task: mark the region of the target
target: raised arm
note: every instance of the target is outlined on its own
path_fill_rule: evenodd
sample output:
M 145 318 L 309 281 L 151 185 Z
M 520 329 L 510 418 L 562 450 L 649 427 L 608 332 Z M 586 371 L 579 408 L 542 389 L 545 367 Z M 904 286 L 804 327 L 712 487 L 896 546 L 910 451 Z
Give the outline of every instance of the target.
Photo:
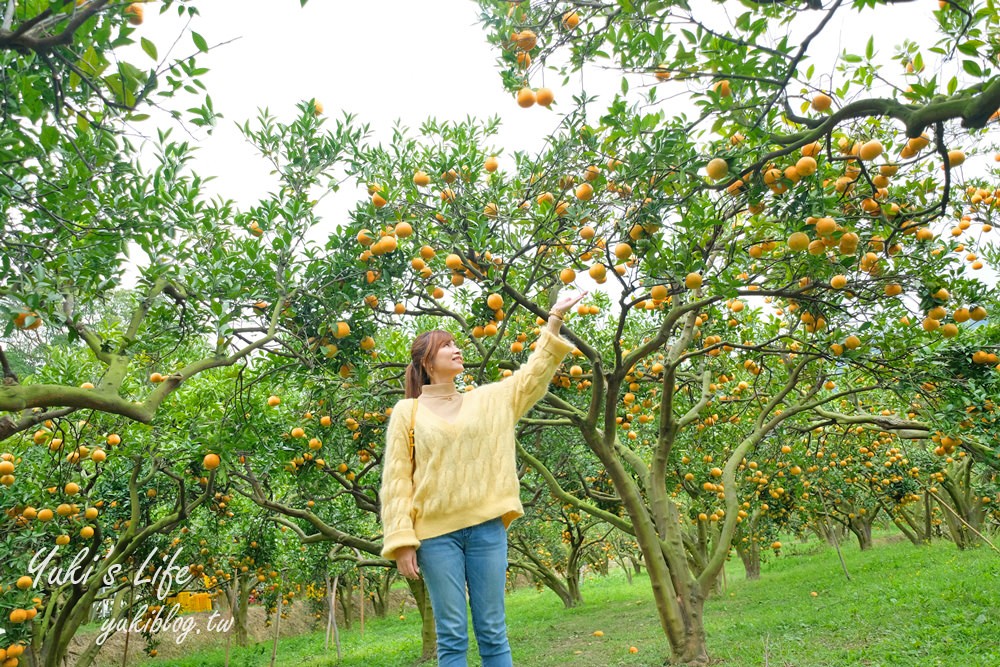
M 527 360 L 506 382 L 510 383 L 515 416 L 519 419 L 530 410 L 533 405 L 545 395 L 548 385 L 560 363 L 567 353 L 573 349 L 573 345 L 559 335 L 565 313 L 584 296 L 585 292 L 578 295 L 571 295 L 560 298 L 550 312 L 546 328 L 543 329 L 532 353 Z

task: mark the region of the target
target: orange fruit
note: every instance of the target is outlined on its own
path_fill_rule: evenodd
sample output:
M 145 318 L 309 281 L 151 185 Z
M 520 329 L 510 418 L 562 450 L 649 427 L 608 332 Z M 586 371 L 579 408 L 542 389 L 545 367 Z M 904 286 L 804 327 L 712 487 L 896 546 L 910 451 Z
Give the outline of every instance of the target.
M 596 233 L 594 229 L 588 225 L 584 225 L 579 231 L 579 234 L 582 239 L 587 240 L 593 239 Z
M 351 331 L 350 327 L 348 323 L 343 321 L 339 321 L 336 325 L 336 329 L 334 333 L 334 338 L 341 339 L 347 337 Z
M 413 180 L 414 184 L 418 186 L 426 186 L 430 184 L 430 178 L 428 174 L 423 171 L 419 170 L 414 173 Z
M 650 292 L 651 298 L 655 301 L 662 301 L 667 298 L 668 294 L 668 290 L 666 286 L 661 284 L 653 286 Z
M 537 42 L 537 36 L 532 30 L 522 30 L 515 38 L 517 45 L 521 50 L 529 51 L 535 47 Z
M 883 153 L 883 145 L 877 140 L 872 140 L 863 144 L 860 148 L 858 156 L 861 159 L 866 161 L 871 160 L 879 156 Z
M 819 94 L 815 95 L 811 103 L 813 109 L 820 112 L 825 111 L 831 107 L 832 103 L 832 98 L 826 94 L 821 93 Z
M 66 534 L 62 534 L 56 537 L 55 543 L 60 546 L 64 545 L 69 544 L 70 540 L 70 536 Z
M 16 328 L 23 330 L 34 330 L 41 326 L 41 320 L 35 312 L 20 312 L 15 316 L 14 321 Z M 30 324 L 26 324 L 28 317 L 34 318 Z
M 143 20 L 143 6 L 139 3 L 133 3 L 126 6 L 124 12 L 128 21 L 132 25 L 136 26 L 142 24 Z
M 221 462 L 219 455 L 213 453 L 209 453 L 204 456 L 203 461 L 203 467 L 208 470 L 212 470 L 216 469 L 220 466 Z
M 27 619 L 27 612 L 23 609 L 15 609 L 10 612 L 9 617 L 9 621 L 13 624 L 19 624 L 24 623 Z
M 572 10 L 563 14 L 562 21 L 562 26 L 567 29 L 572 29 L 576 28 L 580 21 L 580 18 L 577 12 Z
M 575 194 L 579 200 L 586 201 L 591 200 L 594 194 L 594 188 L 589 182 L 585 182 L 576 187 Z
M 21 590 L 26 590 L 32 587 L 33 581 L 30 576 L 24 575 L 17 579 L 16 583 L 16 587 Z
M 376 192 L 372 196 L 372 201 L 373 205 L 377 208 L 381 208 L 385 206 L 387 202 L 380 194 Z
M 496 171 L 499 165 L 498 160 L 495 156 L 490 156 L 485 160 L 484 164 L 484 168 L 486 171 L 491 173 Z
M 535 94 L 535 100 L 540 106 L 549 107 L 554 100 L 554 94 L 552 90 L 543 86 L 537 90 Z
M 714 158 L 707 163 L 706 167 L 706 171 L 709 177 L 714 180 L 720 180 L 724 178 L 728 175 L 728 165 L 726 161 L 721 158 Z
M 687 275 L 685 279 L 685 285 L 687 288 L 692 290 L 700 288 L 702 284 L 702 277 L 699 273 L 693 272 Z
M 413 233 L 413 229 L 409 222 L 401 221 L 396 225 L 394 229 L 395 235 L 399 238 L 405 238 L 411 236 Z
M 843 275 L 835 275 L 830 281 L 831 287 L 838 289 L 844 288 L 847 284 L 847 277 Z
M 95 449 L 91 454 L 91 459 L 96 463 L 101 463 L 105 461 L 107 457 L 107 455 L 105 451 L 101 449 Z
M 457 271 L 463 267 L 463 263 L 461 258 L 458 254 L 450 253 L 446 258 L 445 264 L 450 270 Z
M 54 512 L 50 509 L 46 508 L 39 511 L 37 515 L 38 520 L 42 522 L 46 522 L 51 521 L 54 517 Z
M 296 438 L 305 438 L 305 432 L 303 428 L 299 427 L 294 427 L 290 433 L 291 437 Z
M 731 94 L 731 89 L 730 84 L 728 80 L 722 80 L 713 84 L 711 88 L 712 91 L 717 93 L 721 97 L 729 97 Z
M 560 271 L 560 279 L 563 284 L 568 284 L 573 282 L 576 278 L 576 272 L 571 268 L 565 268 Z
M 844 344 L 846 348 L 851 350 L 856 349 L 861 345 L 861 341 L 858 337 L 854 335 L 850 335 L 845 339 Z
M 106 441 L 109 446 L 115 446 L 121 443 L 121 438 L 117 433 L 112 433 L 107 436 Z
M 89 539 L 89 538 L 93 537 L 95 531 L 93 527 L 89 526 L 84 526 L 80 531 L 80 536 L 85 539 Z
M 951 167 L 956 167 L 962 165 L 964 162 L 966 157 L 964 152 L 960 150 L 949 150 L 947 156 L 948 154 L 948 162 Z
M 267 406 L 274 407 L 280 404 L 281 400 L 277 395 L 271 395 L 267 400 Z
M 80 489 L 79 485 L 73 482 L 71 482 L 66 484 L 64 488 L 64 492 L 68 495 L 75 495 L 79 493 Z
M 517 104 L 523 108 L 528 108 L 534 105 L 536 101 L 536 93 L 529 88 L 525 87 L 518 91 L 517 96 Z
M 667 80 L 672 76 L 667 63 L 660 63 L 655 69 L 654 75 L 660 80 Z
M 629 244 L 625 243 L 620 243 L 615 245 L 614 252 L 615 256 L 620 260 L 624 261 L 628 259 L 632 256 L 633 250 Z
M 602 282 L 606 277 L 606 267 L 601 264 L 594 264 L 589 268 L 588 273 L 592 279 L 598 282 Z
M 501 295 L 496 293 L 491 293 L 487 298 L 487 306 L 493 310 L 498 310 L 502 308 L 504 304 L 504 301 Z
M 802 232 L 795 232 L 788 237 L 787 242 L 789 248 L 794 251 L 802 251 L 807 249 L 810 241 L 808 236 Z
M 822 145 L 818 142 L 815 142 L 802 146 L 801 151 L 802 155 L 808 157 L 814 157 L 819 154 L 822 149 Z
M 820 236 L 830 236 L 836 229 L 837 225 L 835 219 L 828 217 L 817 219 L 815 226 L 816 233 Z
M 797 161 L 795 166 L 796 170 L 800 176 L 805 177 L 809 176 L 815 173 L 818 167 L 815 158 L 811 156 L 804 156 Z

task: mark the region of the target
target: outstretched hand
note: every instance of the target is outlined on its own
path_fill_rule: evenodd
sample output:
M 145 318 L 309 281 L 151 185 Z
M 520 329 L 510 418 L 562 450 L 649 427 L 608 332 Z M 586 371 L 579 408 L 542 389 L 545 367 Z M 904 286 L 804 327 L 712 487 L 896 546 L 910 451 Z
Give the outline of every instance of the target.
M 557 302 L 552 308 L 551 312 L 561 316 L 568 312 L 572 307 L 586 296 L 588 292 L 585 291 L 579 294 L 573 294 L 560 297 Z

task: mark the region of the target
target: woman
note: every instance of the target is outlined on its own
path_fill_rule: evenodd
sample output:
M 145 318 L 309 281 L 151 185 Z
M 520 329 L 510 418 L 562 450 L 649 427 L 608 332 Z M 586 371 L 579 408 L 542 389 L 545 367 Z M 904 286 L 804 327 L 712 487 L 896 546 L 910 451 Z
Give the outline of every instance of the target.
M 555 370 L 573 346 L 558 335 L 565 313 L 585 295 L 562 297 L 551 310 L 548 322 L 526 363 L 509 377 L 459 395 L 453 380 L 463 371 L 462 354 L 451 335 L 439 330 L 423 333 L 413 341 L 406 377 L 406 398 L 396 404 L 389 419 L 380 498 L 384 534 L 383 557 L 397 561 L 397 570 L 407 579 L 423 576 L 431 601 L 437 631 L 439 667 L 465 666 L 468 641 L 466 589 L 483 667 L 506 667 L 512 664 L 505 622 L 504 599 L 507 562 L 506 530 L 514 519 L 523 515 L 515 457 L 515 424 L 545 393 Z M 412 461 L 409 437 L 412 422 L 415 436 Z

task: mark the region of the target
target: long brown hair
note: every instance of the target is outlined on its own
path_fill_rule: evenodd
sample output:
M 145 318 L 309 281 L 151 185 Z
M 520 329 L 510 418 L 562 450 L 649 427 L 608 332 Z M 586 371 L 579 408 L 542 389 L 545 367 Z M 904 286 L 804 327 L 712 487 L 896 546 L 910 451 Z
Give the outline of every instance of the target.
M 414 340 L 411 346 L 411 363 L 407 365 L 405 377 L 405 398 L 416 398 L 420 396 L 424 385 L 431 383 L 428 367 L 436 354 L 443 347 L 454 341 L 454 337 L 449 332 L 441 330 L 432 330 L 420 334 Z

